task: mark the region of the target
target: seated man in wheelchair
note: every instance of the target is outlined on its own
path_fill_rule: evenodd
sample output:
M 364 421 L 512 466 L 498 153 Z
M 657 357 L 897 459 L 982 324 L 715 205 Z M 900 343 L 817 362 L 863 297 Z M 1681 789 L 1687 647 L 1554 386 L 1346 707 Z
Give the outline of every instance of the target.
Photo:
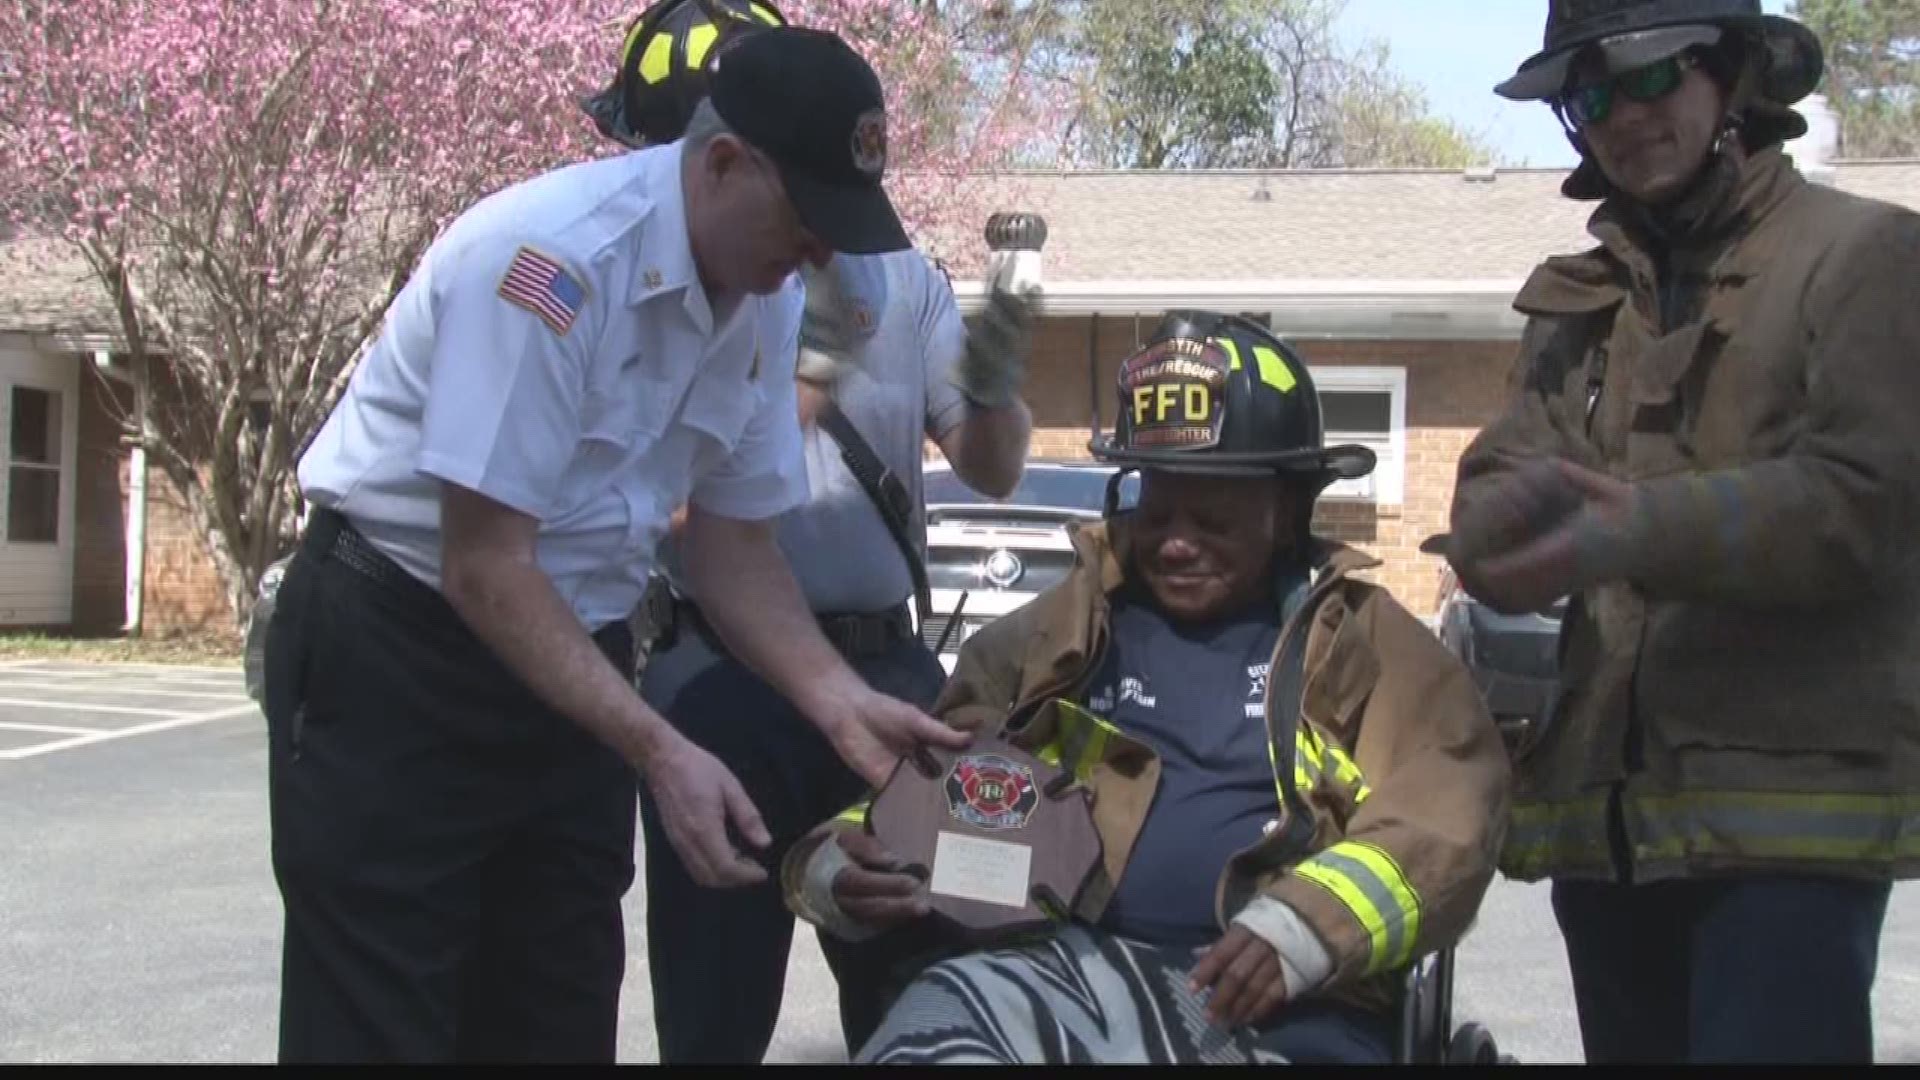
M 1453 946 L 1469 925 L 1491 879 L 1507 816 L 1510 767 L 1499 736 L 1467 670 L 1387 591 L 1353 576 L 1379 562 L 1309 531 L 1315 500 L 1332 480 L 1365 475 L 1375 462 L 1364 446 L 1324 447 L 1318 398 L 1306 367 L 1291 349 L 1249 320 L 1203 312 L 1174 312 L 1120 369 L 1117 430 L 1091 447 L 1097 457 L 1143 473 L 1138 508 L 1119 512 L 1113 478 L 1105 522 L 1074 529 L 1076 563 L 1068 579 L 969 638 L 934 713 L 956 726 L 992 733 L 1069 770 L 1090 789 L 1100 863 L 1066 919 L 1014 941 L 951 951 L 906 983 L 858 1062 L 1355 1062 L 1392 1062 L 1399 987 L 1416 958 Z M 877 842 L 859 806 L 803 838 L 782 866 L 789 906 L 827 931 L 855 940 L 929 918 L 928 884 Z

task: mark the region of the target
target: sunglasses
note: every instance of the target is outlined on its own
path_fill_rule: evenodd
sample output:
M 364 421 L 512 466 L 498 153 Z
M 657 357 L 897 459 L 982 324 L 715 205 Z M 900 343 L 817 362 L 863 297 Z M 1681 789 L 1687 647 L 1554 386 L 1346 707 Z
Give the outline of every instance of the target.
M 1673 92 L 1684 79 L 1686 71 L 1698 62 L 1691 50 L 1621 73 L 1601 82 L 1567 91 L 1560 100 L 1575 126 L 1585 128 L 1602 123 L 1612 114 L 1616 92 L 1636 102 L 1646 103 L 1658 100 Z

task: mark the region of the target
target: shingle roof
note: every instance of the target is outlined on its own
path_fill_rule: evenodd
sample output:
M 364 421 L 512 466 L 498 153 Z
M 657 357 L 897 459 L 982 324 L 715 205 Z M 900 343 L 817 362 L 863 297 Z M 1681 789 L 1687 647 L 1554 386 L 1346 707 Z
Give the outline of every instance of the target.
M 1449 171 L 1216 171 L 1026 173 L 998 182 L 994 208 L 1035 210 L 1049 225 L 1044 260 L 1047 281 L 1120 282 L 1154 280 L 1342 281 L 1519 280 L 1544 256 L 1588 246 L 1584 223 L 1593 205 L 1566 200 L 1558 193 L 1565 169 L 1517 169 L 1478 174 Z M 111 332 L 115 326 L 111 305 L 72 250 L 47 241 L 19 240 L 0 244 L 0 330 Z M 1838 188 L 1920 209 L 1920 160 L 1833 163 L 1831 180 Z M 985 252 L 977 235 L 953 270 L 964 278 L 976 270 Z
M 101 287 L 77 249 L 63 242 L 38 239 L 22 239 L 0 243 L 0 330 L 39 333 L 118 334 L 118 322 L 106 291 Z
M 1167 280 L 1521 280 L 1543 256 L 1592 246 L 1584 225 L 1595 204 L 1567 200 L 1558 192 L 1566 170 L 1516 169 L 1478 175 L 1454 171 L 1103 172 L 1020 175 L 1017 205 L 995 208 L 1032 209 L 1045 217 L 1049 232 L 1043 255 L 1048 282 Z M 1831 182 L 1838 188 L 1920 209 L 1920 160 L 1835 163 Z M 966 274 L 971 258 L 954 269 Z

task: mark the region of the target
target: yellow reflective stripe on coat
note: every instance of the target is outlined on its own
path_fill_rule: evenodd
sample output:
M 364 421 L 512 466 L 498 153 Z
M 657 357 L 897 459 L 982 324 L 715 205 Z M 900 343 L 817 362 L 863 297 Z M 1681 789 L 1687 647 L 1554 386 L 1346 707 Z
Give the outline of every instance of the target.
M 1636 862 L 1703 856 L 1860 863 L 1878 863 L 1920 857 L 1920 797 L 1898 795 L 1738 792 L 1712 792 L 1629 798 L 1624 807 Z
M 1364 775 L 1344 749 L 1334 743 L 1326 746 L 1326 755 L 1329 760 L 1328 765 L 1336 781 L 1353 787 L 1355 803 L 1363 802 L 1371 794 L 1371 790 L 1365 781 Z
M 1694 860 L 1764 863 L 1770 861 L 1882 867 L 1920 860 L 1920 796 L 1800 792 L 1700 791 L 1668 795 L 1627 793 L 1622 806 L 1630 855 L 1636 866 L 1685 865 Z M 1501 872 L 1524 881 L 1573 870 L 1608 866 L 1611 862 L 1605 796 L 1592 795 L 1558 803 L 1516 804 L 1500 859 Z
M 1106 721 L 1062 697 L 1054 701 L 1058 721 L 1051 741 L 1034 752 L 1036 757 L 1051 765 L 1066 767 L 1068 762 L 1075 779 L 1084 783 L 1090 781 L 1093 768 L 1104 760 L 1111 737 L 1119 734 L 1119 730 Z
M 1367 973 L 1396 969 L 1409 961 L 1418 938 L 1421 919 L 1420 899 L 1396 861 L 1379 846 L 1359 841 L 1340 841 L 1298 865 L 1292 873 L 1327 890 L 1354 915 L 1371 942 Z
M 1523 880 L 1535 880 L 1552 868 L 1605 868 L 1610 862 L 1605 818 L 1606 797 L 1600 794 L 1562 803 L 1516 803 L 1511 811 L 1506 839 L 1498 861 L 1502 873 Z
M 1294 767 L 1295 789 L 1303 793 L 1312 790 L 1317 784 L 1322 773 L 1321 761 L 1313 751 L 1309 738 L 1303 731 L 1296 739 L 1296 751 Z M 1269 746 L 1270 758 L 1274 757 L 1274 751 L 1270 741 Z M 1276 771 L 1276 783 L 1278 766 L 1277 759 L 1274 763 Z
M 835 818 L 835 822 L 865 827 L 871 803 L 871 799 L 861 801 L 840 812 Z
M 1325 741 L 1307 724 L 1303 723 L 1296 729 L 1296 749 L 1294 775 L 1296 788 L 1303 792 L 1311 790 L 1324 775 L 1331 775 L 1334 781 L 1351 789 L 1356 806 L 1372 794 L 1361 771 L 1344 749 L 1337 744 Z

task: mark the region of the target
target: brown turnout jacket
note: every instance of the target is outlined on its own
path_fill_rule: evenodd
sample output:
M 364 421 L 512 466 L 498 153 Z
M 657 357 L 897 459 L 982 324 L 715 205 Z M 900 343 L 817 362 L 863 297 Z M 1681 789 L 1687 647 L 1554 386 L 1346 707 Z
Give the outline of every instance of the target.
M 1456 564 L 1470 590 L 1491 481 L 1534 455 L 1556 455 L 1633 482 L 1641 493 L 1624 578 L 1573 596 L 1561 636 L 1562 682 L 1555 721 L 1518 753 L 1514 817 L 1500 866 L 1509 876 L 1616 878 L 1625 866 L 1638 881 L 1747 869 L 1909 877 L 1920 865 L 1920 335 L 1920 214 L 1806 182 L 1776 146 L 1739 163 L 1724 160 L 1681 219 L 1659 239 L 1631 208 L 1609 200 L 1591 218 L 1596 249 L 1546 261 L 1527 282 L 1515 305 L 1529 317 L 1505 412 L 1476 438 L 1461 461 L 1453 513 Z M 1622 840 L 1609 840 L 1609 797 L 1618 791 Z

